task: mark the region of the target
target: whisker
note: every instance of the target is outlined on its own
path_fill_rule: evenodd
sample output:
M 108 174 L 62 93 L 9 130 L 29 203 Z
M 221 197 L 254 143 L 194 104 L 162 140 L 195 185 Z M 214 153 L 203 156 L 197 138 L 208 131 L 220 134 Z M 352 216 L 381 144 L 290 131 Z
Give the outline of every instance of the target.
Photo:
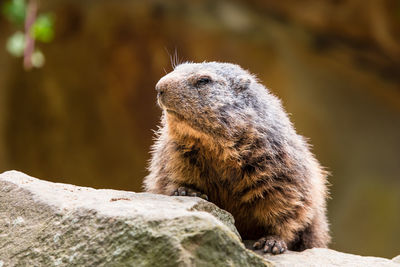
M 164 47 L 165 50 L 169 57 L 170 61 L 170 63 L 173 70 L 174 68 L 173 57 L 169 51 L 168 51 L 167 47 Z
M 175 46 L 174 57 L 174 70 L 178 64 L 178 56 L 177 49 Z

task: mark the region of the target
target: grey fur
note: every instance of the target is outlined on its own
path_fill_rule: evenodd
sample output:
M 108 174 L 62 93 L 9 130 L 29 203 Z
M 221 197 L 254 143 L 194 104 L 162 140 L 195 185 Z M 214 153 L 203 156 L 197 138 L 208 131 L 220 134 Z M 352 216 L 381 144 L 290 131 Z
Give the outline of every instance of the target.
M 244 238 L 258 238 L 263 236 L 280 238 L 288 244 L 289 249 L 300 250 L 311 247 L 325 247 L 329 241 L 328 226 L 325 213 L 326 207 L 325 200 L 327 195 L 326 182 L 327 174 L 315 159 L 303 137 L 297 134 L 278 98 L 272 94 L 251 74 L 237 65 L 227 63 L 206 62 L 202 63 L 183 63 L 161 79 L 156 86 L 159 93 L 158 102 L 163 109 L 162 124 L 152 151 L 152 160 L 149 168 L 150 173 L 145 179 L 145 190 L 156 193 L 171 194 L 180 186 L 188 186 L 208 195 L 211 201 L 232 213 L 236 219 L 238 230 Z

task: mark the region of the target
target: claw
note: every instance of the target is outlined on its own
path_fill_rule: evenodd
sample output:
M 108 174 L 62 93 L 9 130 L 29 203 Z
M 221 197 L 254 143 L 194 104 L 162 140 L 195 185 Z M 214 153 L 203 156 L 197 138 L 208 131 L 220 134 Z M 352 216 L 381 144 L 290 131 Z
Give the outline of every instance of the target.
M 268 237 L 263 237 L 254 243 L 253 248 L 257 250 L 262 248 L 264 253 L 270 253 L 274 254 L 274 255 L 283 253 L 287 250 L 287 246 L 285 242 L 278 236 L 266 236 Z
M 208 200 L 208 196 L 200 192 L 189 188 L 183 187 L 179 187 L 179 188 L 175 190 L 172 194 L 174 196 L 185 196 L 198 197 L 202 198 L 206 200 Z

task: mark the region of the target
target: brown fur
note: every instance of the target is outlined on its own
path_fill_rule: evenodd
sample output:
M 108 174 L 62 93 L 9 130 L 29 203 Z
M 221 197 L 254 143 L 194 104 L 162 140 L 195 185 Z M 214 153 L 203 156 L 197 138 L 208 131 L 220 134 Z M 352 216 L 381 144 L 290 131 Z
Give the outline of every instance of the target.
M 173 100 L 165 99 L 160 103 L 163 108 L 162 125 L 153 148 L 149 175 L 145 179 L 145 188 L 148 192 L 172 195 L 177 188 L 182 186 L 194 189 L 208 195 L 210 201 L 234 215 L 237 228 L 243 239 L 257 239 L 264 236 L 277 236 L 287 243 L 289 249 L 300 251 L 311 247 L 326 247 L 329 241 L 328 225 L 325 213 L 326 206 L 325 201 L 327 195 L 326 184 L 326 173 L 315 159 L 303 138 L 296 134 L 278 101 L 272 96 L 270 106 L 276 106 L 278 122 L 283 124 L 282 129 L 268 134 L 269 128 L 257 127 L 257 124 L 247 125 L 246 119 L 240 121 L 238 115 L 230 117 L 224 113 L 223 117 L 216 110 L 213 114 L 213 107 L 206 112 L 205 118 L 191 120 L 187 112 L 182 112 L 174 106 L 168 106 Z M 171 97 L 179 97 L 174 88 L 189 86 L 181 80 L 193 80 L 202 75 L 193 70 L 187 78 L 188 72 L 185 68 L 180 76 L 174 73 L 169 80 L 165 76 L 160 83 L 167 88 Z M 213 85 L 212 90 L 230 90 L 226 76 L 210 73 L 212 79 L 217 80 L 219 85 Z M 223 119 L 220 124 L 213 126 L 214 116 Z M 255 84 L 252 76 L 248 73 L 251 83 Z M 256 109 L 264 109 L 255 104 Z M 278 136 L 282 132 L 283 137 Z

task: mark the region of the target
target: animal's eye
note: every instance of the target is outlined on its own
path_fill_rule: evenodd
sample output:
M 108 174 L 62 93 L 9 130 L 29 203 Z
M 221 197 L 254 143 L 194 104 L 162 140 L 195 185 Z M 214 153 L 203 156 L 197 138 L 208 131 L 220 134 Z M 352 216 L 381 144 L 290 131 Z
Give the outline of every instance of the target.
M 211 78 L 209 77 L 200 77 L 196 82 L 196 86 L 199 86 L 207 84 L 211 82 Z

